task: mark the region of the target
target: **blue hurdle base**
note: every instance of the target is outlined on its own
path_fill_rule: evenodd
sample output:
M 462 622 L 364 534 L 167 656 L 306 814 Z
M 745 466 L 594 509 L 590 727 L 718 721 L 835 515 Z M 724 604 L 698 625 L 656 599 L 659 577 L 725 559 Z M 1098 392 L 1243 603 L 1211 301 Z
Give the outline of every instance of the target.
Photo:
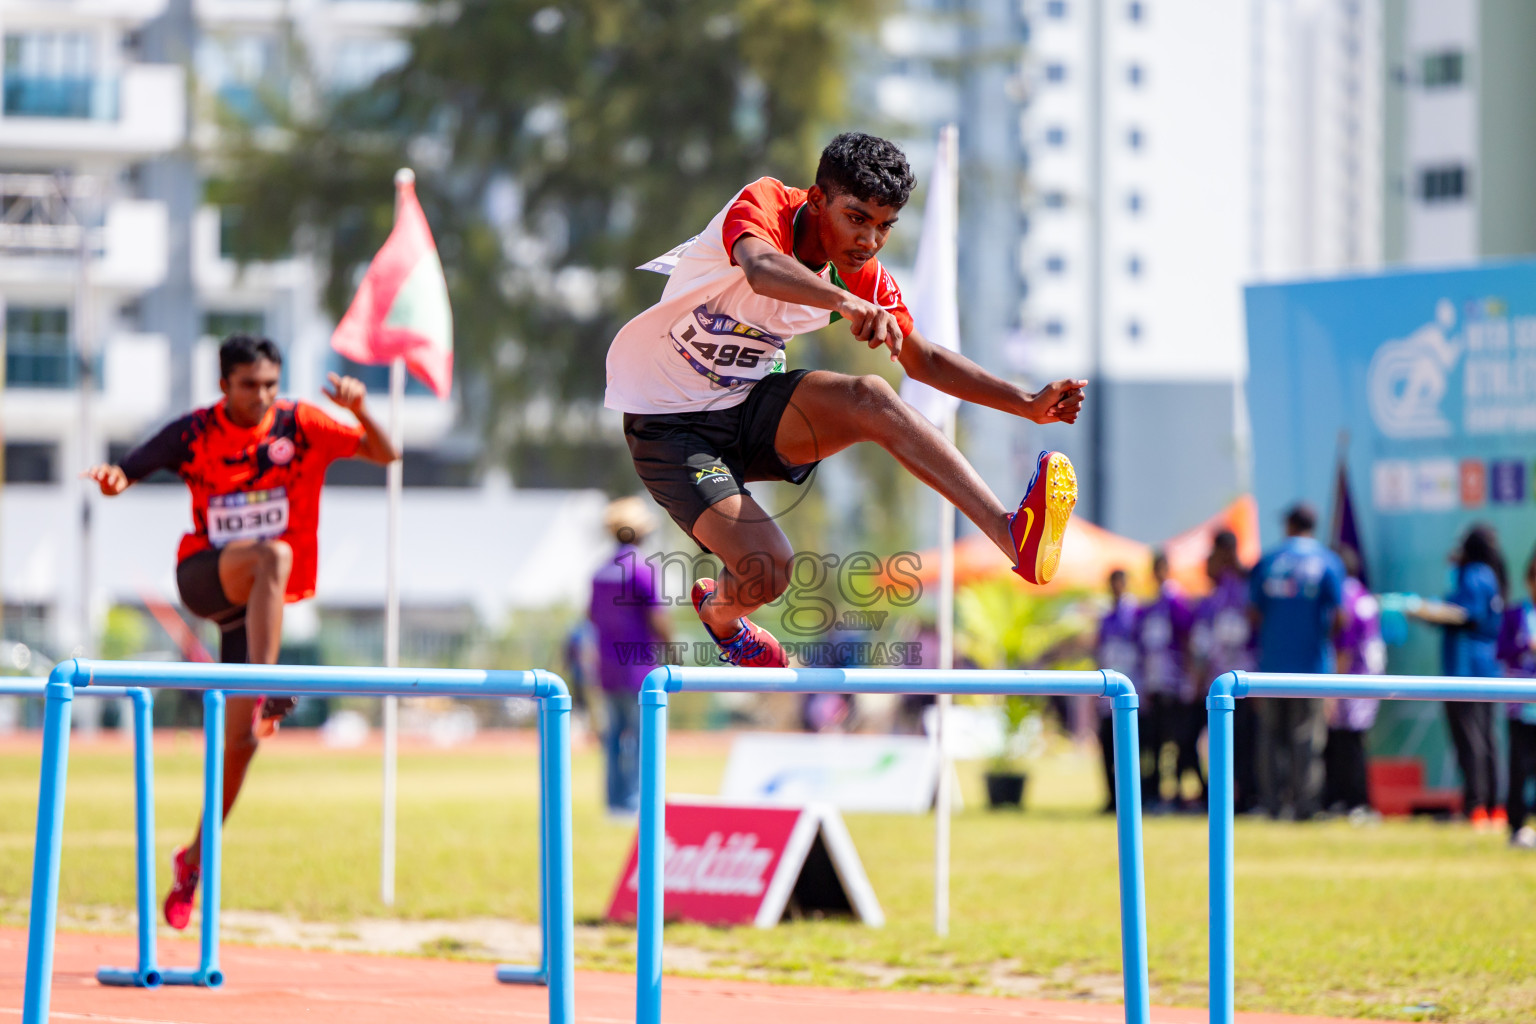
M 166 968 L 161 970 L 161 981 L 163 985 L 215 988 L 221 987 L 224 981 L 222 971 L 217 968 L 206 969 L 200 968 Z
M 143 971 L 137 969 L 104 967 L 97 970 L 96 978 L 99 983 L 106 986 L 147 988 L 152 989 L 160 987 L 164 982 L 161 971 L 154 969 Z
M 495 970 L 496 981 L 506 984 L 547 986 L 548 978 L 546 970 L 540 967 L 513 965 L 498 965 Z

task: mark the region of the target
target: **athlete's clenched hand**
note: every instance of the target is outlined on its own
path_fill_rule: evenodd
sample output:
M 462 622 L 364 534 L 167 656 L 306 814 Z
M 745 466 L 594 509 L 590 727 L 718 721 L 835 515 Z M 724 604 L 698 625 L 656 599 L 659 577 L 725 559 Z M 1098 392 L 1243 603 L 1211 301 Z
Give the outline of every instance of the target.
M 1084 400 L 1084 389 L 1089 381 L 1081 379 L 1062 379 L 1047 385 L 1028 402 L 1026 417 L 1038 423 L 1062 422 L 1075 423 Z
M 848 321 L 851 331 L 858 339 L 867 343 L 872 350 L 885 345 L 890 349 L 892 361 L 896 361 L 900 353 L 904 337 L 901 327 L 892 313 L 871 302 L 850 294 L 845 296 L 838 312 Z
M 111 497 L 122 493 L 129 486 L 129 482 L 124 472 L 119 466 L 111 464 L 99 464 L 88 469 L 81 474 L 82 479 L 89 479 L 97 483 L 103 495 Z
M 321 389 L 327 397 L 340 406 L 356 414 L 363 412 L 366 401 L 366 388 L 361 381 L 353 377 L 339 375 L 333 372 L 327 374 L 330 387 Z

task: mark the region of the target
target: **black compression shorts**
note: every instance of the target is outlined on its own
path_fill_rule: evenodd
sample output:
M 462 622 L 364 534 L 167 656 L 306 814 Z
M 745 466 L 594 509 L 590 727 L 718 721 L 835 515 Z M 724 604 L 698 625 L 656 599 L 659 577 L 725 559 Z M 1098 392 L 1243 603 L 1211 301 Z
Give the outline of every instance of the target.
M 729 408 L 670 414 L 625 414 L 623 419 L 625 435 L 637 472 L 652 496 L 690 537 L 694 523 L 706 508 L 733 494 L 751 495 L 744 485 L 751 481 L 781 480 L 801 485 L 818 463 L 790 466 L 779 457 L 774 444 L 779 425 L 795 389 L 809 369 L 770 374 L 752 386 L 745 400 Z

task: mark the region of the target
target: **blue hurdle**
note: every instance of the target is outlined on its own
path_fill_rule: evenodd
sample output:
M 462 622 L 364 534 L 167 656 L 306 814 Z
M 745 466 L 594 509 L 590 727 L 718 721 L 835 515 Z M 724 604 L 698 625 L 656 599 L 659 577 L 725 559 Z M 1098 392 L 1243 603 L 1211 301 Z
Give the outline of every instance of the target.
M 160 970 L 160 982 L 216 986 L 223 982 L 217 961 L 221 850 L 223 723 L 225 693 L 279 693 L 318 696 L 445 696 L 465 698 L 526 697 L 540 701 L 540 839 L 542 935 L 545 947 L 539 980 L 548 985 L 550 1024 L 574 1024 L 573 888 L 571 847 L 569 695 L 563 679 L 547 671 L 495 671 L 76 661 L 56 665 L 44 690 L 43 747 L 22 1024 L 44 1024 L 50 1001 L 71 707 L 76 690 L 102 694 L 104 685 L 195 690 L 204 692 L 206 743 L 203 846 L 203 928 L 200 965 L 194 970 Z M 141 920 L 153 921 L 153 876 L 141 876 Z M 146 916 L 143 902 L 147 891 L 151 902 Z
M 1536 702 L 1536 680 L 1267 673 L 1234 671 L 1213 680 L 1208 697 L 1209 856 L 1210 1020 L 1213 1024 L 1233 1024 L 1235 1009 L 1235 888 L 1233 714 L 1237 698 L 1375 698 L 1380 699 L 1497 702 Z
M 665 814 L 665 757 L 668 693 L 681 692 L 838 693 L 1081 696 L 1111 697 L 1114 738 L 1125 1015 L 1126 1024 L 1150 1024 L 1137 710 L 1139 700 L 1129 680 L 1114 671 L 1070 672 L 890 669 L 790 669 L 680 668 L 667 666 L 653 670 L 644 679 L 639 696 L 641 793 L 638 849 L 637 938 L 637 1024 L 661 1024 Z
M 102 967 L 97 974 L 98 982 L 107 985 L 157 988 L 163 980 L 157 961 L 155 922 L 154 823 L 152 727 L 153 694 L 145 688 L 104 686 L 85 691 L 87 695 L 98 698 L 126 698 L 132 702 L 134 751 L 138 966 L 134 968 Z M 0 681 L 0 695 L 46 699 L 47 689 L 45 682 Z

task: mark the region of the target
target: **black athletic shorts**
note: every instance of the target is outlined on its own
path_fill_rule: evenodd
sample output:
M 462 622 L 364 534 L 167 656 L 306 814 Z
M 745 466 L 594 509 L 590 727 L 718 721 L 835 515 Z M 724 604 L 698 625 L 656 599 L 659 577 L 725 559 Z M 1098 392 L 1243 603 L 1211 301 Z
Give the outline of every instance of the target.
M 625 436 L 638 474 L 652 496 L 688 535 L 701 512 L 717 502 L 735 494 L 751 495 L 744 485 L 750 481 L 780 480 L 801 485 L 818 463 L 787 466 L 773 447 L 778 427 L 794 391 L 809 369 L 801 369 L 767 376 L 752 386 L 745 400 L 729 408 L 670 414 L 625 414 L 623 418 Z
M 221 629 L 220 662 L 228 664 L 242 664 L 248 661 L 248 642 L 245 627 L 245 606 L 232 603 L 223 590 L 218 571 L 220 552 L 216 549 L 208 549 L 193 554 L 178 563 L 176 573 L 178 590 L 185 606 L 195 615 L 214 621 Z

